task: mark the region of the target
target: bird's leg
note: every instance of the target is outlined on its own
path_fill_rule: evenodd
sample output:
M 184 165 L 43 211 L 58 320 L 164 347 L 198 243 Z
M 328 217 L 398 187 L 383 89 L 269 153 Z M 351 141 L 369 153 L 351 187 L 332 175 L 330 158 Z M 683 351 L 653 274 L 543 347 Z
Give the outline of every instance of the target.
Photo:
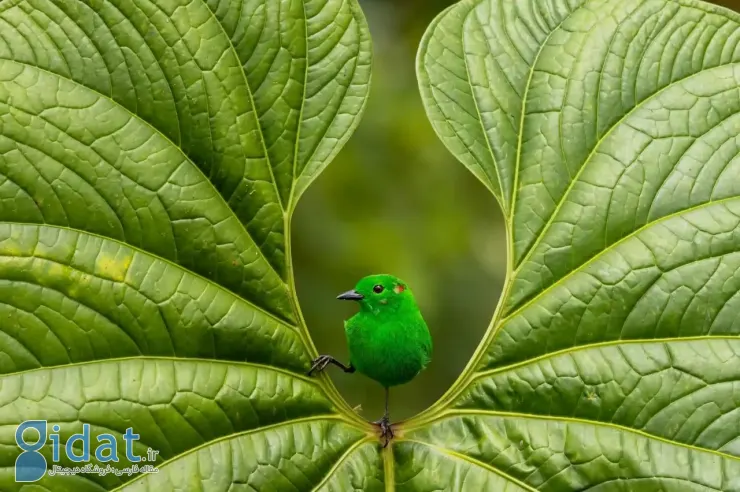
M 379 426 L 381 431 L 381 435 L 380 437 L 385 439 L 384 448 L 388 446 L 389 442 L 393 439 L 394 435 L 391 425 L 389 417 L 389 388 L 385 387 L 385 412 L 383 417 L 379 420 L 372 423 Z
M 324 370 L 329 364 L 333 364 L 341 368 L 344 372 L 351 373 L 355 372 L 355 368 L 351 364 L 347 366 L 343 364 L 331 356 L 327 355 L 321 355 L 313 360 L 311 369 L 308 371 L 307 375 L 310 376 L 315 372 L 320 372 Z

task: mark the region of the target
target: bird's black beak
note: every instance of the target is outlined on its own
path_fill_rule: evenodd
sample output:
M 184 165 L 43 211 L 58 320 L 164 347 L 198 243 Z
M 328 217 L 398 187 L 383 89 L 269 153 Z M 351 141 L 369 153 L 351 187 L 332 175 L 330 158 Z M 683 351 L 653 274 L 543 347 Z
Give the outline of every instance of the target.
M 337 296 L 337 299 L 342 300 L 353 300 L 358 301 L 364 299 L 363 295 L 354 290 L 350 290 Z

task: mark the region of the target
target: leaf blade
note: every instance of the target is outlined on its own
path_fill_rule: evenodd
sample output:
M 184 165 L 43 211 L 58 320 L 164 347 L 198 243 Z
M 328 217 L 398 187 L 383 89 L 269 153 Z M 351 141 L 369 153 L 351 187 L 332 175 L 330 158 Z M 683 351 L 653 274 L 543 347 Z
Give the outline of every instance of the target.
M 492 155 L 515 151 L 508 162 L 484 161 L 501 172 L 514 171 L 512 199 L 507 201 L 494 189 L 508 220 L 510 264 L 504 293 L 485 338 L 464 372 L 440 402 L 407 423 L 408 455 L 396 463 L 401 471 L 414 454 L 421 461 L 427 455 L 410 445 L 416 440 L 436 448 L 456 479 L 491 480 L 507 472 L 533 490 L 618 489 L 629 486 L 683 490 L 737 490 L 733 431 L 714 423 L 731 419 L 737 405 L 730 399 L 738 358 L 721 356 L 736 341 L 737 325 L 732 314 L 740 286 L 734 281 L 737 221 L 734 155 L 735 97 L 740 81 L 735 75 L 740 16 L 728 10 L 693 0 L 636 2 L 589 1 L 575 2 L 479 0 L 460 2 L 440 15 L 427 31 L 418 56 L 418 71 L 424 103 L 434 128 L 453 154 L 477 176 L 470 149 L 490 144 Z M 634 462 L 623 469 L 598 468 L 570 473 L 580 467 L 579 454 L 594 450 L 584 435 L 597 435 L 604 427 L 604 456 L 611 450 Z M 499 61 L 513 44 L 531 76 L 519 85 L 489 83 L 502 73 Z M 537 432 L 574 444 L 569 452 L 543 440 L 519 461 L 505 461 L 518 453 L 517 442 L 536 442 L 537 436 L 525 430 L 534 421 L 548 423 Z M 719 457 L 716 482 L 685 468 L 685 452 Z M 517 107 L 507 112 L 499 102 L 489 114 L 464 109 L 483 89 L 493 91 L 486 98 L 514 101 Z M 657 469 L 641 468 L 639 458 L 663 445 L 674 447 L 648 458 Z M 536 43 L 498 34 L 509 32 L 534 33 L 543 32 Z M 520 130 L 512 132 L 507 121 L 492 122 L 491 117 L 520 116 Z M 416 470 L 416 487 L 433 487 L 435 479 Z M 447 60 L 450 67 L 467 65 L 465 77 L 438 68 Z M 472 465 L 453 464 L 457 452 L 472 460 Z M 537 449 L 553 459 L 553 465 L 538 460 Z M 538 468 L 564 466 L 549 476 Z M 521 86 L 519 98 L 507 93 Z M 517 64 L 506 59 L 514 75 Z M 652 363 L 655 371 L 640 372 Z
M 337 153 L 357 126 L 369 90 L 371 43 L 363 14 L 355 1 L 11 0 L 0 5 L 0 395 L 5 399 L 1 438 L 11 452 L 4 455 L 0 484 L 16 490 L 12 472 L 17 449 L 9 429 L 31 416 L 64 417 L 62 439 L 92 424 L 93 440 L 108 424 L 121 434 L 125 422 L 177 466 L 235 433 L 261 433 L 280 440 L 286 455 L 302 460 L 295 436 L 270 434 L 281 422 L 315 420 L 327 429 L 309 429 L 315 443 L 303 442 L 321 463 L 303 460 L 289 475 L 332 488 L 359 480 L 354 467 L 372 463 L 375 446 L 361 446 L 337 464 L 346 447 L 366 439 L 369 425 L 342 413 L 345 405 L 329 381 L 304 376 L 314 353 L 296 298 L 289 255 L 289 220 L 299 196 Z M 284 72 L 259 54 L 276 40 L 251 19 L 252 10 L 266 14 L 280 31 L 292 23 L 299 28 L 279 33 L 302 77 L 283 78 Z M 56 490 L 109 490 L 123 485 L 133 477 L 47 476 L 38 485 Z M 324 452 L 309 448 L 335 433 L 341 446 Z M 261 469 L 240 468 L 253 480 L 260 480 Z

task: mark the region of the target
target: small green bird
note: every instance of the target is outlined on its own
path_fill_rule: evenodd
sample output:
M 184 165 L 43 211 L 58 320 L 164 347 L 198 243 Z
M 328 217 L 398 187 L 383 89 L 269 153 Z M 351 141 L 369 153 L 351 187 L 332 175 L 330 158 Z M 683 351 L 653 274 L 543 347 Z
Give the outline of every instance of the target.
M 382 274 L 368 276 L 360 280 L 354 289 L 339 295 L 337 299 L 358 301 L 360 311 L 344 323 L 350 357 L 349 367 L 327 355 L 321 355 L 313 361 L 308 375 L 322 371 L 329 364 L 334 364 L 350 374 L 357 371 L 380 383 L 385 389 L 385 413 L 379 421 L 373 422 L 381 428 L 381 438 L 385 439 L 384 448 L 393 437 L 393 431 L 390 423 L 388 405 L 390 387 L 408 383 L 431 361 L 432 345 L 431 336 L 413 295 L 406 283 L 391 275 Z

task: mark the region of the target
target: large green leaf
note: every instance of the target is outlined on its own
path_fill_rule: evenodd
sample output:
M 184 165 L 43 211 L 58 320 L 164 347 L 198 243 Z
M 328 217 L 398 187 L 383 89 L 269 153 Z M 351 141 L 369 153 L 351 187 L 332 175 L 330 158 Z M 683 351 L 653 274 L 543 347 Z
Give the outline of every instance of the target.
M 484 340 L 463 374 L 439 403 L 405 424 L 404 439 L 394 446 L 396 484 L 400 490 L 600 490 L 740 490 L 740 401 L 737 397 L 740 378 L 740 158 L 740 15 L 694 0 L 464 0 L 442 13 L 428 30 L 419 52 L 418 71 L 423 99 L 434 128 L 447 146 L 497 197 L 507 220 L 509 269 L 504 293 Z
M 300 196 L 340 149 L 358 123 L 369 89 L 371 50 L 368 28 L 355 0 L 62 0 L 5 0 L 0 3 L 0 320 L 0 490 L 19 490 L 12 468 L 20 451 L 14 443 L 15 426 L 26 419 L 46 419 L 59 426 L 62 443 L 88 423 L 94 435 L 107 432 L 120 436 L 130 426 L 140 435 L 139 449 L 158 449 L 160 473 L 147 476 L 45 476 L 37 485 L 45 490 L 226 490 L 238 484 L 306 487 L 320 482 L 336 491 L 344 481 L 374 483 L 361 467 L 382 469 L 370 425 L 351 413 L 327 378 L 313 379 L 304 376 L 315 353 L 296 301 L 290 254 L 290 218 Z

